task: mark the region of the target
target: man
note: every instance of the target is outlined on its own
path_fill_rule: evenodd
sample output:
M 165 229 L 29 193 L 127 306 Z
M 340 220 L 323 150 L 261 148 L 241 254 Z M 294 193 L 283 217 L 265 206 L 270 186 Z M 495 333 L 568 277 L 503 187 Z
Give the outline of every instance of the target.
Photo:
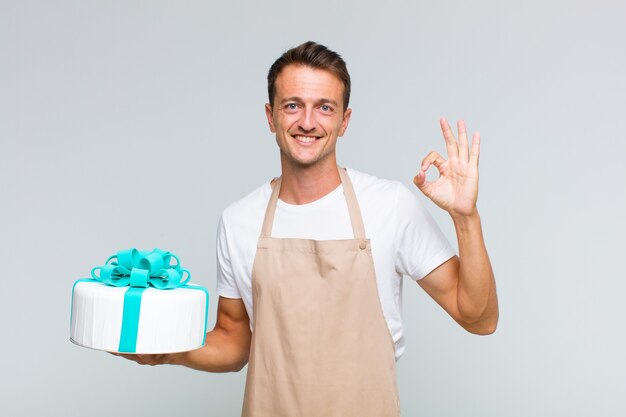
M 349 107 L 350 80 L 343 58 L 321 45 L 309 41 L 284 53 L 272 66 L 268 76 L 269 103 L 264 106 L 268 122 L 280 150 L 282 177 L 268 182 L 224 211 L 218 234 L 218 314 L 215 328 L 207 334 L 206 345 L 195 351 L 170 355 L 125 355 L 142 364 L 172 363 L 212 372 L 238 371 L 249 362 L 243 411 L 243 416 L 398 416 L 400 412 L 397 392 L 395 362 L 404 349 L 400 304 L 401 278 L 408 274 L 465 329 L 475 334 L 491 334 L 497 326 L 498 310 L 494 277 L 484 244 L 477 207 L 479 135 L 475 133 L 469 146 L 464 122 L 458 122 L 458 142 L 445 119 L 440 120 L 449 159 L 432 151 L 423 161 L 414 182 L 425 195 L 450 214 L 455 226 L 459 249 L 458 258 L 418 200 L 400 184 L 337 167 L 335 145 L 348 127 L 352 111 Z M 433 164 L 441 176 L 434 182 L 426 181 L 425 172 Z

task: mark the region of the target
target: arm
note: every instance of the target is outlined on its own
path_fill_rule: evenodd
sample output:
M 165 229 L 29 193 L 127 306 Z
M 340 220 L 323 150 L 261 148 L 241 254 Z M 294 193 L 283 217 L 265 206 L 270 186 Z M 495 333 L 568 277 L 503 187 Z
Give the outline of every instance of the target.
M 468 220 L 469 225 L 457 227 L 457 233 L 460 256 L 452 258 L 438 267 L 422 279 L 417 282 L 454 320 L 471 333 L 484 335 L 493 333 L 496 329 L 498 317 L 498 306 L 494 276 L 483 241 L 480 223 L 480 218 Z
M 212 372 L 228 372 L 239 371 L 244 367 L 248 360 L 251 336 L 248 316 L 242 299 L 231 299 L 220 296 L 218 304 L 218 310 L 216 323 L 214 329 L 206 335 L 205 346 L 192 351 L 170 354 L 144 355 L 115 354 L 145 365 L 173 364 L 186 366 L 194 369 Z
M 454 223 L 459 247 L 459 257 L 453 257 L 418 282 L 423 289 L 456 321 L 467 330 L 476 334 L 489 334 L 495 331 L 498 319 L 498 306 L 494 276 L 483 239 L 480 217 L 476 207 L 478 188 L 478 163 L 480 138 L 477 133 L 473 135 L 471 150 L 469 148 L 464 121 L 458 122 L 459 138 L 458 144 L 445 118 L 440 121 L 448 153 L 448 161 L 435 152 L 431 152 L 424 160 L 420 171 L 414 180 L 418 188 L 435 203 L 450 214 Z M 425 172 L 432 164 L 439 170 L 440 176 L 436 181 L 430 182 L 426 181 Z

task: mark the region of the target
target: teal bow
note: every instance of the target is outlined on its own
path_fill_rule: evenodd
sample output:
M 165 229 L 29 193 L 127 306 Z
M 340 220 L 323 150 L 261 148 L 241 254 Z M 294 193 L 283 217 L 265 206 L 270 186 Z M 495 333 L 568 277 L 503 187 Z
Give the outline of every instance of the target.
M 119 287 L 127 286 L 145 288 L 152 286 L 158 289 L 171 289 L 186 285 L 191 277 L 190 272 L 180 266 L 179 258 L 173 253 L 156 248 L 151 251 L 142 251 L 132 248 L 127 250 L 120 251 L 109 257 L 104 265 L 93 268 L 91 272 L 92 278 L 107 285 Z M 98 276 L 96 271 L 100 271 Z

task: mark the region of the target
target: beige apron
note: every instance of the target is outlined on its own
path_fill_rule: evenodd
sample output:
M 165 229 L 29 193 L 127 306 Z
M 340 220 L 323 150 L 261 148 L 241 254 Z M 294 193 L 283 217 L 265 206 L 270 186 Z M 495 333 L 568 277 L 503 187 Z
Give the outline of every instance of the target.
M 398 417 L 400 413 L 396 382 L 395 348 L 383 314 L 378 294 L 370 242 L 366 237 L 360 210 L 350 179 L 344 169 L 339 168 L 355 239 L 322 241 L 271 237 L 273 221 L 281 183 L 280 177 L 276 182 L 266 212 L 252 271 L 252 282 L 254 322 L 242 417 Z

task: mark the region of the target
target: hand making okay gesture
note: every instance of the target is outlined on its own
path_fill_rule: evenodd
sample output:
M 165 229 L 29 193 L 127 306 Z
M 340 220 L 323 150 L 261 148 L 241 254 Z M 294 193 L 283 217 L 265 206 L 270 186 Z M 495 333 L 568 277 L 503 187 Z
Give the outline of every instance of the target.
M 440 207 L 453 215 L 467 216 L 475 213 L 478 190 L 478 167 L 480 140 L 480 133 L 474 133 L 470 150 L 464 121 L 460 120 L 457 124 L 458 132 L 458 142 L 445 118 L 440 118 L 440 124 L 446 144 L 448 160 L 444 159 L 437 151 L 431 151 L 422 162 L 420 172 L 414 178 L 415 185 L 428 197 Z M 439 178 L 434 181 L 426 181 L 426 172 L 432 164 L 439 170 Z

